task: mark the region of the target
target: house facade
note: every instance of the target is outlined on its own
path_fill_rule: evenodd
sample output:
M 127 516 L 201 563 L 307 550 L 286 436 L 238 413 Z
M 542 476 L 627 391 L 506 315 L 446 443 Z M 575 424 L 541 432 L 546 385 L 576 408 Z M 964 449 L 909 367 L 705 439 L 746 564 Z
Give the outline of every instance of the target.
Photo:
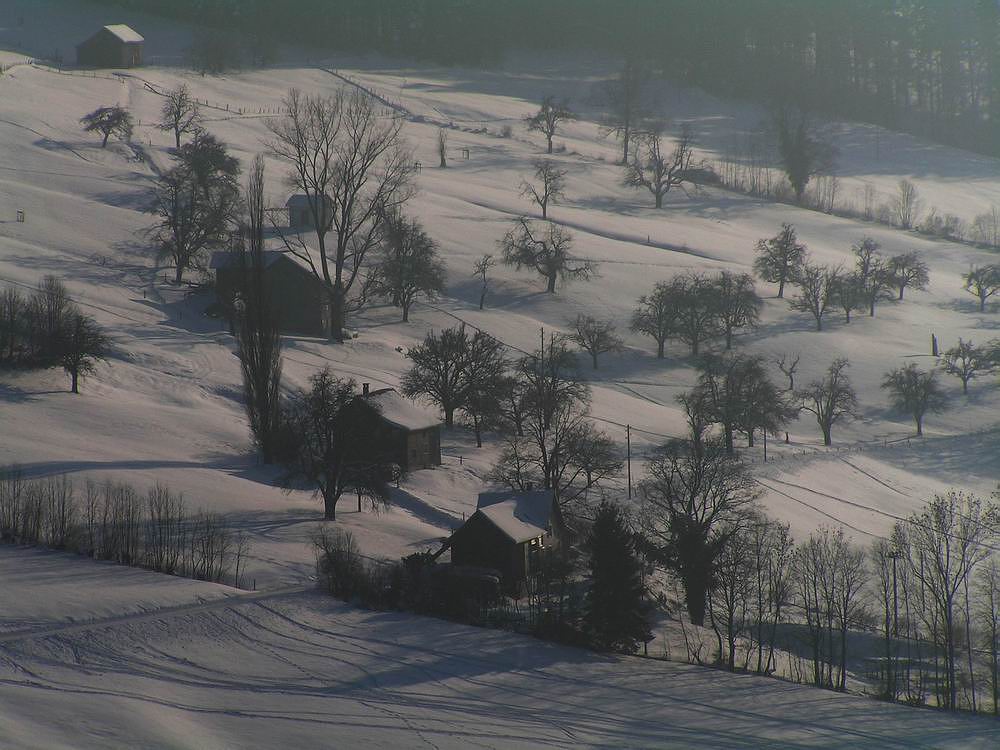
M 363 384 L 362 403 L 374 405 L 373 417 L 376 421 L 376 438 L 384 454 L 405 471 L 419 470 L 441 465 L 441 424 L 438 417 L 423 409 L 391 388 L 372 391 L 367 384 Z
M 137 67 L 143 65 L 144 38 L 132 28 L 123 24 L 107 25 L 76 47 L 77 63 L 82 66 L 105 68 L 126 68 Z
M 565 539 L 565 530 L 560 510 L 553 494 L 550 490 L 508 491 L 480 493 L 476 512 L 450 537 L 451 560 L 454 565 L 480 567 L 499 571 L 508 589 L 517 589 L 522 582 L 539 571 L 542 551 L 557 547 Z
M 290 229 L 298 231 L 307 231 L 316 229 L 311 209 L 309 197 L 304 194 L 294 194 L 287 200 L 285 206 L 288 211 L 288 225 Z M 324 203 L 326 209 L 324 215 L 320 217 L 322 223 L 327 224 L 333 216 L 333 203 L 328 196 Z
M 295 333 L 313 336 L 329 337 L 331 329 L 331 311 L 328 291 L 324 283 L 287 253 L 267 250 L 264 254 L 264 282 L 277 316 L 279 330 L 283 333 Z M 214 272 L 217 301 L 219 308 L 232 318 L 236 308 L 239 292 L 243 285 L 245 272 L 238 252 L 221 252 L 213 255 L 210 266 Z

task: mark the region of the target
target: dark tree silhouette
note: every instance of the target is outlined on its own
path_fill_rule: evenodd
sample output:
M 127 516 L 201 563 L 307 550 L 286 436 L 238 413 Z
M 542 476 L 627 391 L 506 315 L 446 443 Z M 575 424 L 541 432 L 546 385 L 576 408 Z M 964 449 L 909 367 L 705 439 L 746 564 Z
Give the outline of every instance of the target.
M 107 358 L 110 351 L 110 340 L 93 319 L 83 314 L 72 306 L 63 322 L 59 342 L 59 361 L 65 372 L 71 377 L 71 392 L 75 394 L 79 393 L 79 381 L 81 377 L 94 371 L 96 362 Z
M 917 436 L 922 436 L 923 420 L 926 414 L 942 411 L 946 403 L 945 395 L 939 384 L 934 370 L 926 371 L 920 370 L 915 364 L 911 363 L 903 367 L 892 370 L 885 375 L 881 387 L 887 391 L 894 410 L 908 414 L 914 419 Z
M 790 107 L 785 106 L 778 109 L 774 116 L 774 128 L 776 137 L 778 154 L 784 171 L 795 193 L 796 202 L 801 203 L 807 186 L 812 177 L 832 168 L 835 153 L 832 147 L 819 137 L 807 115 Z
M 836 301 L 836 294 L 841 270 L 825 266 L 815 265 L 805 262 L 797 274 L 796 283 L 799 288 L 799 294 L 789 302 L 791 309 L 811 314 L 816 324 L 816 330 L 821 332 L 823 319 L 830 305 Z
M 727 350 L 732 349 L 733 335 L 739 329 L 756 329 L 763 303 L 756 292 L 752 277 L 748 274 L 739 274 L 723 270 L 715 280 L 716 301 L 718 325 L 725 337 Z
M 496 261 L 492 254 L 487 253 L 477 260 L 474 267 L 473 276 L 478 279 L 480 284 L 479 305 L 479 309 L 483 310 L 490 286 L 490 271 L 494 266 Z
M 80 120 L 85 132 L 99 132 L 102 136 L 102 148 L 105 148 L 109 139 L 113 134 L 121 140 L 130 140 L 134 126 L 132 115 L 127 109 L 114 104 L 114 106 L 103 106 L 83 116 Z
M 421 297 L 433 300 L 444 290 L 446 278 L 445 266 L 439 257 L 437 244 L 429 237 L 418 220 L 405 217 L 400 211 L 386 219 L 386 245 L 369 281 L 371 291 L 388 299 L 395 306 L 401 308 L 403 322 L 408 322 L 410 309 L 415 301 Z
M 1000 292 L 1000 265 L 973 266 L 964 276 L 964 289 L 978 298 L 980 312 L 984 312 L 986 304 L 989 298 Z
M 598 508 L 595 519 L 584 545 L 589 564 L 589 584 L 585 601 L 583 623 L 585 631 L 597 649 L 604 651 L 634 652 L 640 643 L 648 642 L 653 637 L 648 623 L 652 608 L 648 601 L 643 576 L 642 563 L 638 555 L 635 536 L 629 528 L 623 512 L 618 506 L 604 502 Z
M 898 300 L 903 300 L 905 289 L 925 290 L 929 283 L 929 270 L 927 265 L 915 251 L 894 255 L 889 259 L 888 268 L 893 285 L 898 289 Z
M 175 137 L 175 148 L 180 149 L 182 136 L 189 133 L 195 133 L 200 129 L 203 118 L 198 104 L 192 97 L 187 84 L 182 84 L 177 88 L 166 93 L 161 110 L 161 121 L 157 126 L 160 130 L 173 133 Z
M 652 111 L 652 106 L 647 93 L 649 74 L 647 67 L 633 58 L 628 57 L 619 75 L 603 84 L 598 91 L 598 99 L 608 110 L 602 132 L 605 136 L 613 136 L 622 142 L 622 164 L 627 164 L 631 153 L 632 139 L 641 132 Z
M 782 230 L 775 237 L 757 242 L 756 250 L 757 254 L 753 266 L 755 274 L 765 281 L 779 284 L 777 298 L 783 298 L 785 285 L 794 282 L 806 258 L 806 246 L 798 242 L 794 227 L 789 224 L 782 224 Z
M 694 141 L 693 134 L 689 126 L 685 125 L 672 151 L 668 152 L 662 131 L 658 128 L 635 136 L 636 141 L 630 161 L 625 167 L 624 186 L 647 189 L 653 197 L 656 208 L 662 208 L 664 199 L 671 189 L 690 181 Z
M 623 341 L 616 333 L 616 327 L 612 321 L 600 321 L 588 315 L 579 314 L 574 320 L 569 322 L 570 332 L 568 339 L 576 344 L 590 355 L 592 362 L 593 369 L 598 369 L 598 358 L 602 353 L 619 352 L 624 349 Z
M 546 137 L 548 155 L 553 153 L 553 139 L 556 134 L 561 123 L 576 119 L 576 115 L 572 111 L 566 101 L 557 102 L 554 96 L 549 95 L 544 98 L 538 112 L 525 118 L 525 122 L 529 131 L 539 131 Z
M 995 355 L 995 345 L 986 348 L 977 346 L 971 341 L 965 341 L 960 338 L 957 345 L 945 351 L 942 358 L 945 370 L 949 374 L 959 378 L 962 382 L 963 394 L 967 394 L 969 382 L 982 372 L 990 372 L 1000 364 Z
M 800 404 L 800 408 L 813 414 L 823 433 L 824 446 L 832 445 L 832 427 L 839 421 L 855 416 L 858 411 L 857 398 L 846 371 L 850 364 L 846 358 L 838 358 L 832 362 L 823 378 L 811 382 L 803 389 L 795 393 Z
M 669 283 L 659 282 L 651 294 L 640 297 L 637 308 L 633 311 L 630 327 L 632 331 L 652 337 L 657 342 L 657 358 L 663 359 L 665 355 L 665 345 L 670 336 L 675 333 L 677 324 L 677 307 L 673 288 Z
M 558 168 L 552 160 L 544 159 L 534 161 L 535 172 L 534 173 L 535 183 L 523 181 L 520 188 L 520 195 L 533 201 L 541 210 L 543 219 L 547 219 L 548 205 L 557 203 L 564 198 L 566 170 Z
M 502 252 L 503 262 L 518 269 L 529 268 L 546 279 L 546 291 L 554 294 L 557 280 L 565 282 L 575 279 L 588 280 L 596 271 L 596 265 L 589 261 L 574 259 L 570 253 L 573 239 L 571 234 L 558 225 L 548 222 L 543 230 L 539 231 L 524 216 L 514 220 L 514 225 L 500 241 L 499 245 Z

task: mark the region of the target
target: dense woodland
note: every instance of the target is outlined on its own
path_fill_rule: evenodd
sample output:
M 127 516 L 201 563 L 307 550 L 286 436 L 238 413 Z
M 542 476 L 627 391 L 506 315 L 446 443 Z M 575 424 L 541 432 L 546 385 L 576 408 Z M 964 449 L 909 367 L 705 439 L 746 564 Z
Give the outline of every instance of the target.
M 337 49 L 378 50 L 451 64 L 491 64 L 518 50 L 602 51 L 612 55 L 639 54 L 670 78 L 724 95 L 748 96 L 766 103 L 780 98 L 826 114 L 877 123 L 991 153 L 1000 153 L 1000 132 L 993 124 L 1000 115 L 1000 8 L 994 0 L 763 0 L 751 4 L 740 0 L 545 0 L 541 2 L 522 0 L 293 0 L 280 4 L 231 0 L 104 0 L 109 3 L 241 29 L 251 44 L 276 37 Z

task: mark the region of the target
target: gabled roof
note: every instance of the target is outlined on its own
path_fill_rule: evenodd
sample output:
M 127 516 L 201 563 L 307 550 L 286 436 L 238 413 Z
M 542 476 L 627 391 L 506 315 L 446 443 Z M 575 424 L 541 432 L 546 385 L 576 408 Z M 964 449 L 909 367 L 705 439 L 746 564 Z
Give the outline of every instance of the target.
M 403 396 L 394 389 L 387 388 L 370 393 L 367 399 L 378 406 L 380 415 L 384 420 L 395 426 L 410 430 L 421 430 L 440 426 L 441 422 L 438 416 L 421 407 L 413 401 Z
M 310 203 L 309 196 L 305 194 L 294 194 L 288 198 L 285 205 L 286 208 L 292 208 L 300 210 L 306 210 L 310 208 Z M 332 200 L 327 195 L 326 200 L 327 205 L 332 205 Z
M 124 24 L 105 25 L 103 29 L 109 32 L 124 43 L 139 43 L 144 42 L 144 37 L 130 27 Z
M 212 253 L 209 265 L 209 269 L 219 269 L 237 266 L 239 262 L 239 254 L 235 252 L 225 251 L 217 251 Z M 264 251 L 263 255 L 264 267 L 268 268 L 281 259 L 286 253 L 275 251 Z
M 476 509 L 514 543 L 521 543 L 542 536 L 552 528 L 554 500 L 553 493 L 548 490 L 518 491 L 509 490 L 505 491 L 480 493 Z

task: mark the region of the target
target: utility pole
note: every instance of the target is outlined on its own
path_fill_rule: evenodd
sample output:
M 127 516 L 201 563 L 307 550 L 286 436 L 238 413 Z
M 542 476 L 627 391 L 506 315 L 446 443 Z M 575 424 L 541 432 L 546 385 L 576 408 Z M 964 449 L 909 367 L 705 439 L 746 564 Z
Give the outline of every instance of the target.
M 631 462 L 630 425 L 626 425 L 627 453 L 627 496 L 630 501 L 632 498 L 632 485 Z
M 763 462 L 766 463 L 767 461 L 767 430 L 766 427 L 763 431 Z

